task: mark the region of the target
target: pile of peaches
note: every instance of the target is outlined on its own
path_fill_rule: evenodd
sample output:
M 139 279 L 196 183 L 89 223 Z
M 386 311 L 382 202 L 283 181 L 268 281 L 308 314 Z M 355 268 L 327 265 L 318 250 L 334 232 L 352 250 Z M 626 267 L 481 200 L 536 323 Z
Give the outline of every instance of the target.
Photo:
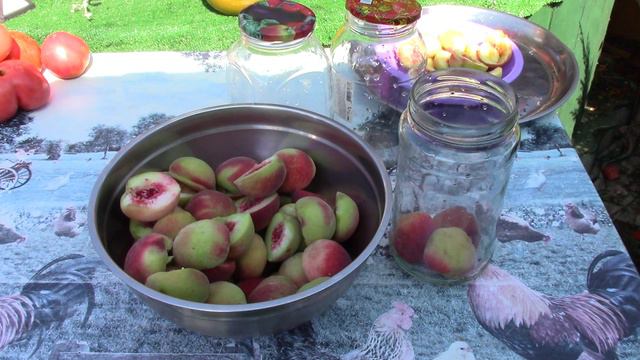
M 488 30 L 485 36 L 480 41 L 476 41 L 477 36 L 472 36 L 460 30 L 451 29 L 443 32 L 436 36 L 430 35 L 424 37 L 424 44 L 420 43 L 418 47 L 408 43 L 398 49 L 398 59 L 404 67 L 411 68 L 415 61 L 420 61 L 423 57 L 427 59 L 426 66 L 427 71 L 432 71 L 463 67 L 491 73 L 498 77 L 503 77 L 503 67 L 513 56 L 513 43 L 502 30 Z M 415 51 L 421 52 L 423 56 L 416 56 Z
M 285 147 L 260 163 L 243 155 L 231 158 L 213 167 L 201 159 L 189 156 L 176 159 L 170 164 L 167 172 L 153 171 L 140 173 L 128 179 L 120 201 L 120 209 L 129 218 L 131 234 L 135 240 L 125 257 L 124 271 L 138 281 L 155 290 L 180 299 L 217 304 L 243 304 L 273 300 L 306 290 L 328 279 L 350 264 L 352 258 L 342 245 L 355 233 L 359 222 L 358 206 L 349 195 L 339 192 L 330 200 L 305 190 L 316 174 L 316 167 L 312 158 L 302 150 Z

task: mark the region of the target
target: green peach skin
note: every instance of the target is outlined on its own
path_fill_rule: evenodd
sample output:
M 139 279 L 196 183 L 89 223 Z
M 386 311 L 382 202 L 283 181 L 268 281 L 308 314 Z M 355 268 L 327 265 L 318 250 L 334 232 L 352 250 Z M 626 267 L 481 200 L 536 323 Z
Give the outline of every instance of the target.
M 487 72 L 490 74 L 499 78 L 502 78 L 503 74 L 503 70 L 502 67 L 497 67 Z
M 471 238 L 475 246 L 478 246 L 479 242 L 478 226 L 474 215 L 462 206 L 453 206 L 455 207 L 448 208 L 436 214 L 433 218 L 433 223 L 436 228 L 455 227 L 460 228 L 465 231 L 467 235 Z
M 298 220 L 301 226 L 301 230 L 305 243 L 308 245 L 317 240 L 322 239 L 331 239 L 335 233 L 336 225 L 336 219 L 333 209 L 323 200 L 318 197 L 312 196 L 308 196 L 300 199 L 295 203 Z
M 209 284 L 209 296 L 206 301 L 207 303 L 214 304 L 225 305 L 246 304 L 247 302 L 246 297 L 244 293 L 241 288 L 234 284 L 230 282 L 224 281 L 220 281 Z
M 204 161 L 195 157 L 182 157 L 173 161 L 169 167 L 169 171 L 170 175 L 180 182 L 193 189 L 199 191 L 207 189 L 214 189 L 216 185 L 216 177 L 213 169 Z
M 297 292 L 298 293 L 299 293 L 312 288 L 330 279 L 330 277 L 320 277 L 301 285 Z
M 278 275 L 273 275 L 266 278 L 249 294 L 248 299 L 249 303 L 254 303 L 278 299 L 293 294 L 297 291 L 297 287 L 291 280 L 284 276 Z
M 227 258 L 230 246 L 229 232 L 223 221 L 214 219 L 212 220 L 200 220 L 186 226 L 178 233 L 175 239 L 173 247 L 173 254 L 177 263 L 182 266 L 198 269 L 208 269 L 213 268 L 223 263 Z
M 125 259 L 123 268 L 126 273 L 138 281 L 144 283 L 149 276 L 155 273 L 165 271 L 170 259 L 168 252 L 172 247 L 172 240 L 163 235 L 151 233 L 135 242 L 128 251 Z
M 478 62 L 463 56 L 462 59 L 462 67 L 468 68 L 485 72 L 488 70 L 488 66 L 480 62 Z
M 170 176 L 164 173 L 158 172 L 146 172 L 134 176 L 129 179 L 125 187 L 125 191 L 121 197 L 120 202 L 121 211 L 129 218 L 143 222 L 153 222 L 172 212 L 178 203 L 180 192 L 180 185 Z
M 206 276 L 201 272 L 195 269 L 187 268 L 165 272 L 159 272 L 149 276 L 145 284 L 149 287 L 164 294 L 185 300 L 197 302 L 205 302 L 209 296 L 209 282 Z
M 236 179 L 254 167 L 257 163 L 254 159 L 242 156 L 239 156 L 228 159 L 216 167 L 215 173 L 218 186 L 225 190 L 231 194 L 238 194 L 240 193 L 237 187 L 233 183 Z
M 294 218 L 297 218 L 297 214 L 295 205 L 294 203 L 290 203 L 282 206 L 281 207 L 278 211 L 279 212 L 286 215 L 290 216 Z
M 229 230 L 230 238 L 230 250 L 228 256 L 229 259 L 235 259 L 242 255 L 250 246 L 255 230 L 250 214 L 246 213 L 236 213 L 220 219 L 222 219 Z
M 337 191 L 336 196 L 336 206 L 335 210 L 336 224 L 336 230 L 333 239 L 339 242 L 344 242 L 350 238 L 356 230 L 359 223 L 359 212 L 358 207 L 354 200 L 346 194 Z
M 258 234 L 254 234 L 250 247 L 245 253 L 236 260 L 236 277 L 241 280 L 260 277 L 264 271 L 267 261 L 267 250 L 263 239 Z
M 134 239 L 139 239 L 153 232 L 153 223 L 146 223 L 131 219 L 129 223 L 129 230 Z
M 195 191 L 187 188 L 183 186 L 181 186 L 181 191 L 179 197 L 179 201 L 178 205 L 182 207 L 186 206 L 191 200 L 196 193 Z
M 254 198 L 265 197 L 275 193 L 285 180 L 286 174 L 286 169 L 283 161 L 276 156 L 272 156 L 257 165 L 232 182 L 238 189 L 241 194 Z
M 303 285 L 308 282 L 308 280 L 304 272 L 302 264 L 302 253 L 297 253 L 285 260 L 281 265 L 278 271 L 278 275 L 286 276 L 290 279 L 299 287 Z
M 300 226 L 297 219 L 277 212 L 272 219 L 265 235 L 267 254 L 267 260 L 270 262 L 281 262 L 293 255 L 299 247 L 302 240 Z
M 465 231 L 460 228 L 454 227 L 440 228 L 434 231 L 427 242 L 423 256 L 423 260 L 426 267 L 447 277 L 454 277 L 463 275 L 473 269 L 476 261 L 475 256 L 475 248 L 470 238 Z
M 174 211 L 160 219 L 154 224 L 153 228 L 153 232 L 162 234 L 172 239 L 176 237 L 179 231 L 186 226 L 196 221 L 196 219 L 188 212 L 177 206 Z

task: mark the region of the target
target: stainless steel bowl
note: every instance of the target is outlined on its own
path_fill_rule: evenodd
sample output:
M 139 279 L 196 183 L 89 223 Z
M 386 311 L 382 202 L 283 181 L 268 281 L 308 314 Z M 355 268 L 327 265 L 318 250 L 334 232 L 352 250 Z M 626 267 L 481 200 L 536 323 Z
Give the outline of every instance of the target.
M 348 289 L 383 236 L 390 217 L 392 198 L 390 181 L 383 165 L 366 144 L 347 128 L 319 115 L 297 109 L 268 105 L 230 105 L 199 110 L 173 119 L 132 141 L 113 158 L 100 175 L 92 191 L 89 212 L 89 226 L 95 250 L 115 276 L 125 284 L 148 305 L 162 316 L 185 328 L 207 335 L 237 337 L 264 335 L 292 328 L 323 312 Z M 231 157 L 243 155 L 262 160 L 285 146 L 303 149 L 312 156 L 317 166 L 317 175 L 308 189 L 332 197 L 337 189 L 351 195 L 359 206 L 361 220 L 356 234 L 345 245 L 354 260 L 349 266 L 329 280 L 305 292 L 272 301 L 243 305 L 211 305 L 177 299 L 148 288 L 127 275 L 122 269 L 123 260 L 133 241 L 128 231 L 128 221 L 119 209 L 119 198 L 127 178 L 145 169 L 167 169 L 171 161 L 179 156 L 192 155 L 204 159 L 214 166 Z

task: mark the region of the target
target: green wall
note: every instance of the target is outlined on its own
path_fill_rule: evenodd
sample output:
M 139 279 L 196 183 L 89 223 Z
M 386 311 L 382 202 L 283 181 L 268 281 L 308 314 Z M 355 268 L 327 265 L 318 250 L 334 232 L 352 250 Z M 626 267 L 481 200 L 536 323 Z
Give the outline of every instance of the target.
M 584 105 L 583 101 L 594 74 L 612 11 L 614 0 L 564 0 L 561 4 L 545 6 L 528 19 L 533 22 L 550 30 L 574 52 L 580 68 L 581 80 L 577 90 L 569 100 L 559 110 L 559 116 L 568 134 L 572 134 L 576 119 L 581 113 L 580 108 Z M 583 43 L 587 54 L 583 50 Z

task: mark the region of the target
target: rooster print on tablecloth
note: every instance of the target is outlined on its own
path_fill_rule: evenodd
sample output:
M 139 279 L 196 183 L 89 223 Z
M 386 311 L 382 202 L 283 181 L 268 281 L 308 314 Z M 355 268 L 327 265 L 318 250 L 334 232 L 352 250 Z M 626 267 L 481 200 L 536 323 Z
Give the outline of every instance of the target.
M 80 215 L 74 206 L 67 207 L 62 213 L 61 212 L 53 223 L 54 233 L 56 236 L 73 238 L 80 234 L 85 223 L 86 219 L 81 213 Z
M 587 291 L 580 294 L 559 297 L 549 296 L 531 289 L 514 276 L 494 265 L 489 265 L 482 274 L 469 285 L 468 297 L 471 308 L 481 326 L 515 352 L 525 358 L 533 360 L 609 360 L 617 359 L 616 350 L 618 342 L 634 333 L 640 324 L 640 277 L 628 255 L 618 250 L 610 250 L 597 255 L 589 266 L 586 281 Z
M 541 241 L 547 243 L 551 240 L 550 236 L 535 229 L 523 219 L 509 214 L 503 214 L 499 217 L 496 229 L 496 236 L 498 241 L 504 243 L 516 240 L 532 243 Z
M 75 314 L 79 305 L 86 303 L 82 325 L 86 324 L 90 316 L 95 303 L 94 288 L 90 281 L 100 261 L 88 259 L 79 254 L 71 254 L 56 259 L 50 262 L 37 271 L 23 287 L 19 294 L 0 297 L 0 351 L 11 344 L 37 336 L 32 355 L 39 349 L 48 333 L 52 328 L 61 326 L 66 320 Z
M 565 220 L 568 225 L 573 231 L 582 235 L 587 234 L 598 234 L 600 227 L 597 222 L 597 218 L 595 213 L 583 209 L 572 203 L 564 204 Z
M 290 360 L 414 360 L 415 356 L 408 331 L 412 326 L 412 318 L 415 314 L 414 310 L 406 304 L 401 302 L 394 302 L 391 309 L 378 317 L 369 331 L 366 340 L 356 349 L 341 356 L 337 356 L 320 349 L 316 341 L 312 323 L 306 323 L 290 331 L 276 335 L 277 346 L 282 352 L 278 358 Z
M 412 318 L 415 314 L 414 310 L 403 302 L 394 302 L 391 310 L 379 316 L 375 321 L 369 332 L 367 340 L 360 348 L 349 353 L 341 357 L 342 360 L 375 360 L 379 359 L 398 360 L 411 360 L 415 358 L 414 352 L 410 338 L 406 333 L 412 326 Z
M 26 237 L 20 234 L 12 227 L 4 224 L 0 221 L 0 245 L 14 243 L 20 243 L 26 240 Z

